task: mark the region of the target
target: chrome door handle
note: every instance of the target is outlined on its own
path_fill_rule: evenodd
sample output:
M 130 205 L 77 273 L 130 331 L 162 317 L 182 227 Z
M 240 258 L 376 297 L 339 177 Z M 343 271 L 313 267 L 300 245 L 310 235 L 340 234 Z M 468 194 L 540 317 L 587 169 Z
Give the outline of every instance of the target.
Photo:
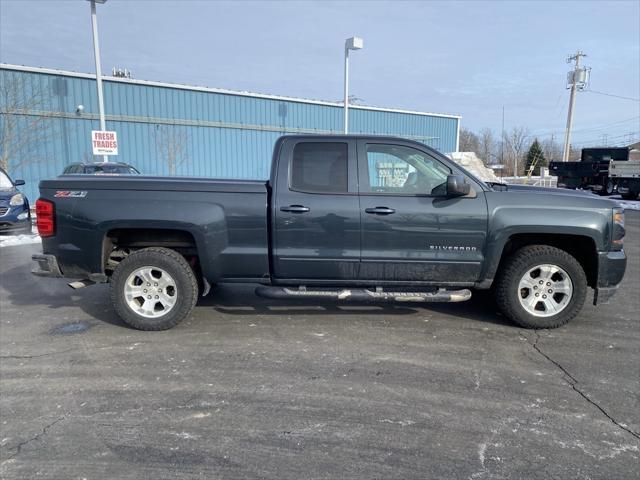
M 387 215 L 395 213 L 395 209 L 390 208 L 386 207 L 375 207 L 373 208 L 369 208 L 365 209 L 365 212 L 369 214 L 383 215 Z
M 280 210 L 284 212 L 297 213 L 305 213 L 310 211 L 310 208 L 300 205 L 292 205 L 288 206 L 284 206 L 280 207 Z

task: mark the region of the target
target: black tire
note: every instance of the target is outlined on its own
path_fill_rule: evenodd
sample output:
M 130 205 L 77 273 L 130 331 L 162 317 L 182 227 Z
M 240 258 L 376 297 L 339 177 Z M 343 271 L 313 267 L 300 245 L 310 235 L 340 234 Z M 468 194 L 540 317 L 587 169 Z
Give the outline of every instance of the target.
M 630 193 L 622 194 L 621 195 L 622 199 L 627 200 L 634 200 L 638 197 L 638 193 L 636 192 L 628 192 Z
M 151 247 L 133 252 L 122 260 L 115 270 L 110 280 L 110 294 L 113 307 L 124 322 L 134 328 L 147 331 L 156 331 L 170 329 L 189 316 L 197 301 L 199 289 L 197 280 L 193 270 L 183 256 L 171 249 L 156 247 Z M 149 318 L 135 312 L 127 303 L 124 291 L 128 277 L 136 270 L 147 266 L 160 268 L 169 274 L 175 282 L 175 304 L 167 313 L 158 318 Z
M 585 301 L 588 287 L 586 275 L 580 263 L 566 251 L 546 245 L 533 245 L 520 248 L 507 259 L 498 276 L 495 289 L 497 306 L 508 319 L 525 328 L 539 329 L 546 328 L 555 328 L 566 324 L 578 314 L 582 308 Z M 573 291 L 571 298 L 565 308 L 555 315 L 544 317 L 536 316 L 526 311 L 521 304 L 519 298 L 519 282 L 527 271 L 540 264 L 548 264 L 558 266 L 566 272 L 571 280 Z
M 603 185 L 601 190 L 596 193 L 601 196 L 609 196 L 613 194 L 614 190 L 614 186 L 613 181 L 609 180 L 604 184 Z

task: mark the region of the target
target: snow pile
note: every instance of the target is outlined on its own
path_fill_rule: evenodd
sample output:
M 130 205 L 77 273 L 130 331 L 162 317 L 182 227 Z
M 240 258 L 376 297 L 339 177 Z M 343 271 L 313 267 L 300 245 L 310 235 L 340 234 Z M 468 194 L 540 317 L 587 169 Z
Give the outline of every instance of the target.
M 37 244 L 41 242 L 41 239 L 37 232 L 34 227 L 31 234 L 6 235 L 0 235 L 0 247 L 4 247 L 22 245 Z
M 483 181 L 500 182 L 500 179 L 495 174 L 493 170 L 485 166 L 482 160 L 477 156 L 475 152 L 455 152 L 448 154 L 448 157 Z

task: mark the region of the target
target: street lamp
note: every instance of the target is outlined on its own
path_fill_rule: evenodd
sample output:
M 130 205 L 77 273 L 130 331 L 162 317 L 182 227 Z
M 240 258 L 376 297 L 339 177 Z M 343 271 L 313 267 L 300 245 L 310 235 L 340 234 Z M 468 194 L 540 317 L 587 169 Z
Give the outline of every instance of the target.
M 97 87 L 98 102 L 99 112 L 100 130 L 105 132 L 106 126 L 104 108 L 101 67 L 99 47 L 98 33 L 96 9 L 96 3 L 104 4 L 108 0 L 88 0 L 91 4 L 91 15 L 95 63 Z M 108 156 L 104 154 L 103 159 L 104 162 L 108 162 Z
M 348 134 L 348 112 L 349 94 L 348 90 L 349 78 L 349 50 L 358 50 L 363 48 L 363 39 L 358 37 L 351 37 L 346 40 L 345 45 L 345 53 L 344 76 L 344 134 Z

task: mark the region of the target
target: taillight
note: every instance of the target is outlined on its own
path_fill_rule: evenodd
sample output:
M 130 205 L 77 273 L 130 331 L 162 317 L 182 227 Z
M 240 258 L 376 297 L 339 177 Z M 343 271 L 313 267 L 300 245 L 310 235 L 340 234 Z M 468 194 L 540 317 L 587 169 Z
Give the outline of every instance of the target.
M 55 226 L 54 203 L 48 200 L 38 199 L 36 202 L 36 211 L 37 221 L 36 221 L 38 232 L 41 237 L 49 237 L 55 235 Z

